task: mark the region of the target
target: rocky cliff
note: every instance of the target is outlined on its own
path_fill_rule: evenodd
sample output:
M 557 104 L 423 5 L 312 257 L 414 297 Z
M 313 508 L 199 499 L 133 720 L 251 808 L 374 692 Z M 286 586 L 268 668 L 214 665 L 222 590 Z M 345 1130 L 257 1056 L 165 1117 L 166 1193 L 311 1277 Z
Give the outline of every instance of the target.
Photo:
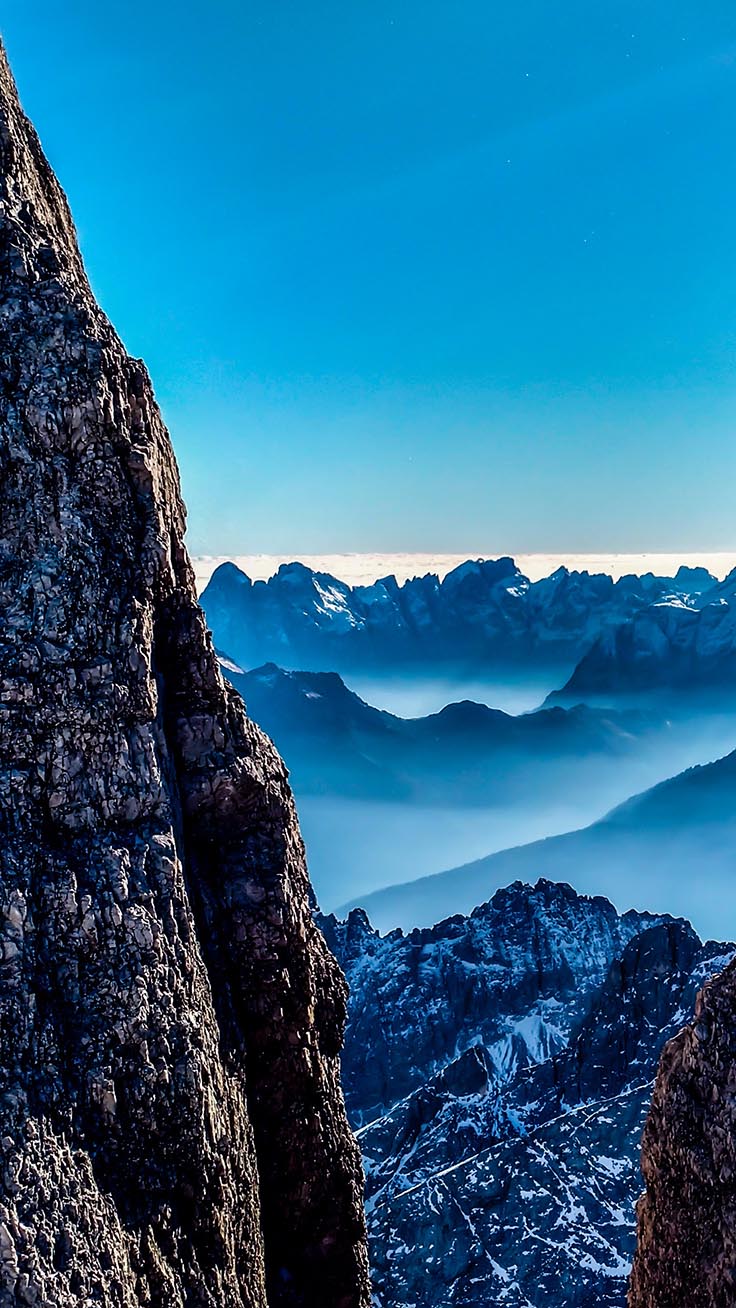
M 176 466 L 146 371 L 125 350 L 90 294 L 65 198 L 18 103 L 4 54 L 0 53 L 0 1143 L 0 1304 L 210 1307 L 315 1305 L 358 1308 L 368 1302 L 359 1156 L 345 1118 L 338 1069 L 346 996 L 345 982 L 312 921 L 302 844 L 283 764 L 222 679 L 195 595 Z
M 706 984 L 697 999 L 694 1022 L 672 1039 L 663 1051 L 642 1144 L 642 1165 L 647 1191 L 638 1204 L 638 1241 L 629 1296 L 629 1308 L 668 1308 L 676 1303 L 692 1308 L 732 1308 L 736 1303 L 736 1021 L 736 963 Z

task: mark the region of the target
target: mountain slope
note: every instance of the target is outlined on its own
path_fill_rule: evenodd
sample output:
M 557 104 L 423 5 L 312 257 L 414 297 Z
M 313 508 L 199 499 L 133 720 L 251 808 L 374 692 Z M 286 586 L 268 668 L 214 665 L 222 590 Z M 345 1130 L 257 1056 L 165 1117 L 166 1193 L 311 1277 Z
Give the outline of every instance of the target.
M 695 698 L 721 706 L 727 696 L 732 703 L 736 696 L 736 608 L 733 601 L 733 579 L 705 593 L 697 604 L 671 600 L 650 605 L 628 620 L 603 632 L 583 657 L 564 687 L 549 697 L 550 703 L 592 703 L 611 704 L 628 699 L 637 701 L 644 695 L 651 704 L 652 693 L 691 700 Z
M 681 911 L 695 906 L 701 930 L 716 932 L 721 919 L 723 897 L 732 890 L 736 831 L 736 751 L 719 761 L 693 768 L 622 804 L 605 818 L 581 830 L 510 849 L 444 873 L 378 891 L 360 901 L 380 927 L 424 925 L 457 912 L 467 912 L 500 885 L 516 879 L 528 880 L 540 876 L 551 880 L 568 881 L 587 893 L 607 893 L 623 906 L 631 904 L 663 904 Z
M 348 976 L 351 992 L 344 1061 L 346 1096 L 365 1157 L 372 1264 L 381 1308 L 443 1308 L 447 1303 L 532 1305 L 536 1308 L 623 1308 L 634 1239 L 634 1202 L 641 1188 L 638 1167 L 639 1140 L 660 1047 L 689 1015 L 697 988 L 730 957 L 733 946 L 703 945 L 686 922 L 634 913 L 619 916 L 605 899 L 580 896 L 568 886 L 540 882 L 534 887 L 514 883 L 464 919 L 458 916 L 427 930 L 378 936 L 360 910 L 343 923 L 327 918 L 325 931 Z
M 142 363 L 130 358 L 91 295 L 66 201 L 20 108 L 4 53 L 0 51 L 0 1043 L 0 1298 L 3 1304 L 228 1306 L 246 1308 L 368 1304 L 359 1158 L 345 1118 L 338 1064 L 345 1005 L 345 983 L 312 920 L 302 844 L 283 763 L 222 679 L 195 595 L 194 579 L 183 543 L 185 518 L 171 445 Z

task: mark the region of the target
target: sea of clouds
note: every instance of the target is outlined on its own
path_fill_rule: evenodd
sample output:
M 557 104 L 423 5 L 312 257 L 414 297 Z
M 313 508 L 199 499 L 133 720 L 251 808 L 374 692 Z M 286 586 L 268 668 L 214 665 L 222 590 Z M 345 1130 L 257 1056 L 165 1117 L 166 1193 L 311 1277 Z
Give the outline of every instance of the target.
M 369 584 L 392 573 L 400 583 L 409 578 L 431 572 L 442 577 L 469 558 L 497 558 L 505 552 L 493 553 L 409 553 L 253 554 L 213 556 L 201 555 L 193 558 L 199 593 L 203 590 L 215 568 L 225 561 L 232 561 L 253 580 L 267 580 L 283 564 L 298 560 L 316 571 L 326 572 L 350 584 Z M 665 576 L 674 575 L 680 565 L 703 566 L 719 578 L 723 578 L 736 564 L 736 552 L 698 553 L 683 551 L 679 553 L 525 553 L 513 555 L 517 564 L 532 581 L 546 576 L 562 565 L 572 569 L 607 573 L 616 578 L 629 573 L 641 574 L 649 572 Z

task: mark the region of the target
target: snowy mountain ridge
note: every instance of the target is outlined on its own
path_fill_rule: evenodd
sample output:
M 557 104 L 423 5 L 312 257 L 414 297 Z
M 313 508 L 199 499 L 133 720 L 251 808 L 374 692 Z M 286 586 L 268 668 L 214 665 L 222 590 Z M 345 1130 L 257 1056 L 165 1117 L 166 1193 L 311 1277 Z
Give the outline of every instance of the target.
M 578 895 L 567 885 L 541 881 L 533 886 L 513 883 L 465 918 L 455 917 L 425 930 L 379 936 L 359 909 L 343 923 L 327 917 L 321 924 L 349 979 L 351 994 L 343 1071 L 346 1095 L 365 1160 L 374 1275 L 380 1308 L 443 1308 L 448 1302 L 560 1308 L 623 1308 L 634 1240 L 634 1202 L 641 1188 L 638 1166 L 639 1138 L 661 1045 L 690 1017 L 696 990 L 733 954 L 733 945 L 703 944 L 686 921 L 631 912 L 620 915 L 606 899 Z
M 272 661 L 290 667 L 346 671 L 425 662 L 452 663 L 459 660 L 541 658 L 562 662 L 580 659 L 603 633 L 657 602 L 672 601 L 693 609 L 720 583 L 703 568 L 681 567 L 674 577 L 626 575 L 614 581 L 609 575 L 570 571 L 563 566 L 539 581 L 530 581 L 509 557 L 492 560 L 468 560 L 441 579 L 432 573 L 399 584 L 392 575 L 369 585 L 348 585 L 330 574 L 317 572 L 297 562 L 281 566 L 272 578 L 254 582 L 232 562 L 223 563 L 213 574 L 201 599 L 218 646 L 246 668 Z

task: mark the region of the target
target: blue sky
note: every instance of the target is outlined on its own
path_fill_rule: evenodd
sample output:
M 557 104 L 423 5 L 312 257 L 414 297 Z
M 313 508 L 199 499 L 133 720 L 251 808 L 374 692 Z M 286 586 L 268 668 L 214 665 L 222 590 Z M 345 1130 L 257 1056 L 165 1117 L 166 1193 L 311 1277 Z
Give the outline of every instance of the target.
M 71 200 L 94 287 L 129 348 L 148 362 L 181 464 L 193 552 L 376 550 L 724 550 L 736 547 L 736 132 L 736 6 L 707 0 L 408 0 L 404 3 L 261 0 L 100 5 L 98 0 L 5 0 L 1 24 L 21 94 Z

